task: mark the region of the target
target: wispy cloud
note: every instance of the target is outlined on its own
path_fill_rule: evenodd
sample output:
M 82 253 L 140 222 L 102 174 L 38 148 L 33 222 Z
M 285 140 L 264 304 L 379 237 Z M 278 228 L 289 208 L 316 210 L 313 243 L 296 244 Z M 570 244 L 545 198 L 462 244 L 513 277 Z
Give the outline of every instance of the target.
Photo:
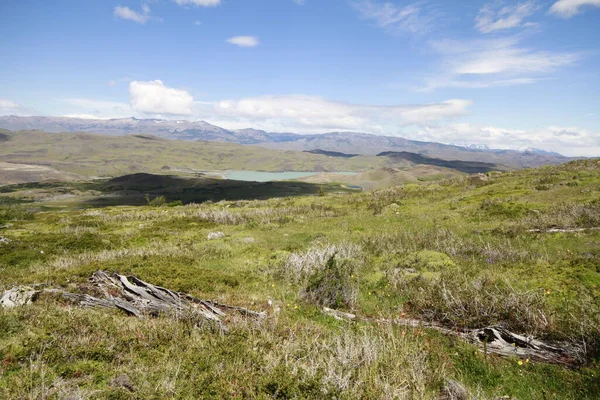
M 291 0 L 295 3 L 299 5 L 303 5 L 305 4 L 305 0 Z
M 150 7 L 146 4 L 142 4 L 142 12 L 137 12 L 133 10 L 128 7 L 120 6 L 116 6 L 113 13 L 115 17 L 136 22 L 137 23 L 144 24 L 153 17 L 150 16 Z
M 352 7 L 354 8 L 361 18 L 371 21 L 379 27 L 385 29 L 390 32 L 406 32 L 414 34 L 421 34 L 430 31 L 435 18 L 434 14 L 423 9 L 423 2 L 414 3 L 403 6 L 399 6 L 389 2 L 380 2 L 372 0 L 358 0 L 351 3 Z
M 257 37 L 251 36 L 238 36 L 227 39 L 228 43 L 236 45 L 242 47 L 253 47 L 258 46 L 260 42 L 259 41 Z
M 0 115 L 11 115 L 22 116 L 39 115 L 39 113 L 32 109 L 23 105 L 4 98 L 0 98 Z
M 431 90 L 442 87 L 454 87 L 477 88 L 526 84 L 537 82 L 541 79 L 547 79 L 544 74 L 575 63 L 580 55 L 573 53 L 564 53 L 531 49 L 520 46 L 518 37 L 507 37 L 498 39 L 483 39 L 466 41 L 452 40 L 438 40 L 431 43 L 431 48 L 441 56 L 441 61 L 438 73 L 426 79 L 427 83 L 421 90 Z
M 210 7 L 214 7 L 220 5 L 221 1 L 222 0 L 173 0 L 175 3 L 181 6 L 192 5 L 197 6 Z
M 575 15 L 580 13 L 584 10 L 586 6 L 591 6 L 600 7 L 600 0 L 558 0 L 551 6 L 550 12 L 558 16 L 565 18 L 569 18 Z
M 125 117 L 132 116 L 134 111 L 128 103 L 119 102 L 84 98 L 68 98 L 64 99 L 59 99 L 60 102 L 66 103 L 73 107 L 70 113 L 66 114 L 67 117 L 94 119 L 104 119 Z
M 498 3 L 486 4 L 481 8 L 477 17 L 475 26 L 481 33 L 486 33 L 513 28 L 536 25 L 530 22 L 525 22 L 526 18 L 534 14 L 540 8 L 536 0 L 531 0 L 524 2 L 509 6 L 503 6 L 499 7 Z
M 285 96 L 266 96 L 218 101 L 214 106 L 217 119 L 221 119 L 224 125 L 242 127 L 252 126 L 270 130 L 296 131 L 303 133 L 320 133 L 330 130 L 341 130 L 395 133 L 398 126 L 434 124 L 444 120 L 450 120 L 469 114 L 468 107 L 473 103 L 469 100 L 453 99 L 438 103 L 414 105 L 364 105 L 333 101 L 314 96 L 294 95 Z
M 575 126 L 550 126 L 532 130 L 503 128 L 494 126 L 463 123 L 451 123 L 446 125 L 437 127 L 425 126 L 421 132 L 421 139 L 461 145 L 474 144 L 485 144 L 492 148 L 526 149 L 531 147 L 554 151 L 571 156 L 597 156 L 600 152 L 600 132 L 594 132 Z

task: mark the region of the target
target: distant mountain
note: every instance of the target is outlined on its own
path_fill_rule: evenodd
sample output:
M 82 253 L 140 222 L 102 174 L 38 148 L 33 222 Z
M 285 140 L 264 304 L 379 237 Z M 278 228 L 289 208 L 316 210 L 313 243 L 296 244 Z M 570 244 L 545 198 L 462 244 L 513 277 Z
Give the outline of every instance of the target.
M 494 150 L 481 145 L 461 146 L 410 140 L 404 138 L 349 132 L 333 132 L 321 134 L 303 135 L 291 133 L 276 133 L 253 129 L 228 130 L 203 121 L 171 120 L 127 118 L 104 120 L 85 119 L 61 117 L 34 117 L 0 116 L 0 128 L 12 130 L 42 130 L 48 132 L 83 132 L 114 135 L 131 135 L 136 134 L 151 135 L 167 139 L 218 141 L 257 146 L 272 149 L 316 152 L 314 154 L 346 154 L 375 155 L 385 152 L 411 152 L 434 158 L 475 162 L 484 162 L 520 168 L 562 163 L 571 160 L 557 153 L 534 149 L 528 149 L 524 151 L 508 150 Z
M 408 152 L 420 154 L 424 156 L 448 160 L 458 160 L 476 162 L 483 162 L 508 166 L 516 168 L 525 168 L 553 164 L 560 164 L 573 159 L 556 153 L 493 149 L 483 148 L 476 148 L 430 142 L 416 141 L 398 137 L 381 136 L 363 133 L 341 132 L 332 132 L 318 135 L 303 135 L 294 140 L 276 143 L 272 142 L 262 142 L 254 145 L 268 148 L 301 151 L 317 149 L 344 153 L 348 154 L 375 155 L 385 152 Z

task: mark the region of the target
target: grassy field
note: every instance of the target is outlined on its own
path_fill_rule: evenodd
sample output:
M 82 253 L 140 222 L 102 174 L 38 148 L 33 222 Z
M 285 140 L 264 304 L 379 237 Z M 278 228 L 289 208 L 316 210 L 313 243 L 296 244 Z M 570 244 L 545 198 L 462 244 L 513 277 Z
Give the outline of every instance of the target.
M 113 205 L 100 207 L 88 198 L 115 190 L 115 182 L 91 189 L 90 183 L 2 187 L 0 218 L 0 289 L 34 282 L 79 292 L 91 273 L 99 269 L 135 275 L 144 280 L 199 297 L 267 312 L 267 317 L 259 322 L 238 316 L 227 319 L 228 334 L 167 317 L 138 319 L 113 311 L 76 308 L 46 296 L 26 307 L 0 310 L 0 398 L 99 398 L 132 399 L 195 398 L 438 399 L 448 379 L 459 381 L 468 389 L 470 398 L 565 399 L 600 399 L 600 229 L 600 190 L 600 160 L 584 160 L 553 167 L 415 183 L 371 192 L 341 193 L 332 186 L 307 186 L 310 190 L 284 194 L 267 193 L 255 200 L 235 199 L 178 205 L 176 191 L 160 202 L 161 192 L 138 186 L 135 193 L 152 192 L 148 204 L 135 206 Z M 550 341 L 567 341 L 580 350 L 582 364 L 570 368 L 531 360 L 484 355 L 474 346 L 427 328 L 409 328 L 381 322 L 342 322 L 321 313 L 324 305 L 376 320 L 406 316 L 440 323 L 449 328 L 476 328 L 498 323 L 513 331 Z M 120 386 L 114 378 L 126 373 L 132 388 Z M 584 229 L 572 232 L 545 232 L 555 227 Z M 207 240 L 209 232 L 223 231 L 225 238 Z

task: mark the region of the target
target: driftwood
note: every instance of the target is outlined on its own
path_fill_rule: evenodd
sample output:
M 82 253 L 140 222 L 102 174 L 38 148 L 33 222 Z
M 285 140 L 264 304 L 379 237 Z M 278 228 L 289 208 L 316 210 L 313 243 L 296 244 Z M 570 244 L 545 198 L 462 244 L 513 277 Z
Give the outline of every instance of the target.
M 591 230 L 600 230 L 600 227 L 580 228 L 556 227 L 552 227 L 554 228 L 542 229 L 529 229 L 528 232 L 537 233 L 572 233 L 583 232 Z
M 103 271 L 97 271 L 89 279 L 90 285 L 86 287 L 87 291 L 92 292 L 98 296 L 87 294 L 73 293 L 58 289 L 36 289 L 31 286 L 22 286 L 13 288 L 5 292 L 0 299 L 0 306 L 5 307 L 21 306 L 33 302 L 42 293 L 57 295 L 82 307 L 92 307 L 115 308 L 137 317 L 165 315 L 170 315 L 176 318 L 192 318 L 200 323 L 204 321 L 214 322 L 223 330 L 222 318 L 228 316 L 224 310 L 236 312 L 243 315 L 259 319 L 263 318 L 267 314 L 249 310 L 245 308 L 227 305 L 208 300 L 202 300 L 189 295 L 168 289 L 145 282 L 133 276 L 127 276 L 116 274 L 110 275 Z
M 550 344 L 539 340 L 514 333 L 500 326 L 493 326 L 476 329 L 450 329 L 439 324 L 415 319 L 404 318 L 386 319 L 381 319 L 358 317 L 353 314 L 346 313 L 324 307 L 323 312 L 337 319 L 350 321 L 363 321 L 373 323 L 387 323 L 414 328 L 424 328 L 433 329 L 447 335 L 455 336 L 478 346 L 481 352 L 503 356 L 514 356 L 526 359 L 570 366 L 578 364 L 581 360 L 581 355 L 577 348 L 567 343 Z

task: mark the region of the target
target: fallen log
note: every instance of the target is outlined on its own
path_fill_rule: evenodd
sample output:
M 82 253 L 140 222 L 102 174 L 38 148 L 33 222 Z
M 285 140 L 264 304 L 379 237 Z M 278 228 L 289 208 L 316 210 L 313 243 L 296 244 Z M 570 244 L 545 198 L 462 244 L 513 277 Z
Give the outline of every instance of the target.
M 514 333 L 500 326 L 493 326 L 475 329 L 450 329 L 440 324 L 416 319 L 401 318 L 388 319 L 361 317 L 324 307 L 322 312 L 337 319 L 348 321 L 362 321 L 372 323 L 386 323 L 418 329 L 423 328 L 432 329 L 447 335 L 455 336 L 478 346 L 480 351 L 486 354 L 494 354 L 507 357 L 511 356 L 538 361 L 569 366 L 577 365 L 583 361 L 582 355 L 577 347 L 567 343 L 556 343 L 552 344 Z
M 557 227 L 552 227 L 554 228 L 542 229 L 529 229 L 528 232 L 537 233 L 572 233 L 583 232 L 587 231 L 600 230 L 600 227 L 579 228 Z
M 242 315 L 257 319 L 263 319 L 267 313 L 253 311 L 245 308 L 223 304 L 209 300 L 202 300 L 189 295 L 151 284 L 135 277 L 116 274 L 110 275 L 103 271 L 96 271 L 89 279 L 90 284 L 82 288 L 99 296 L 94 296 L 87 293 L 74 293 L 52 288 L 37 289 L 32 286 L 21 286 L 5 291 L 0 299 L 0 307 L 9 307 L 22 306 L 33 302 L 43 293 L 59 296 L 82 307 L 114 308 L 140 318 L 147 316 L 169 315 L 179 319 L 186 318 L 191 318 L 200 322 L 207 321 L 217 324 L 221 330 L 226 328 L 222 325 L 222 319 L 228 315 L 224 310 L 236 312 Z

